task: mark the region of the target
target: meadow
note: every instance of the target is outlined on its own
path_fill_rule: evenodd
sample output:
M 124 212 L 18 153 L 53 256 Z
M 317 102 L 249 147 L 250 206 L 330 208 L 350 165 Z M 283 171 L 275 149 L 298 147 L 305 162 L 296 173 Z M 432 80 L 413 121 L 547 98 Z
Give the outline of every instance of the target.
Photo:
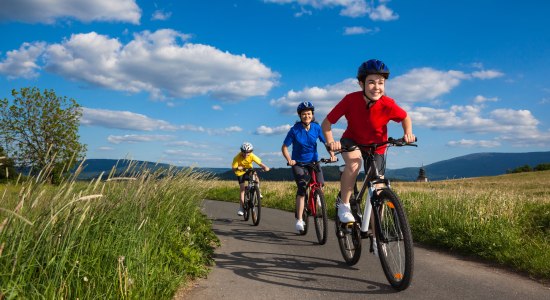
M 129 166 L 125 176 L 116 178 L 106 175 L 104 179 L 86 183 L 68 180 L 57 186 L 46 184 L 35 178 L 21 182 L 12 182 L 0 185 L 0 299 L 170 299 L 181 285 L 197 277 L 207 275 L 208 267 L 213 264 L 212 253 L 220 242 L 212 231 L 210 221 L 200 212 L 200 204 L 209 185 L 209 175 L 190 171 L 180 172 L 165 170 L 152 173 L 146 170 L 140 170 L 135 166 Z
M 195 278 L 205 276 L 213 262 L 213 252 L 220 242 L 211 229 L 211 223 L 200 210 L 201 199 L 214 199 L 234 202 L 237 209 L 238 189 L 235 181 L 214 180 L 210 174 L 187 171 L 162 170 L 152 173 L 134 166 L 128 166 L 124 177 L 103 176 L 103 180 L 80 182 L 68 179 L 56 187 L 35 178 L 29 180 L 0 184 L 0 299 L 113 299 L 171 299 L 177 290 Z M 550 278 L 550 170 L 497 176 L 422 183 L 410 182 L 398 182 L 391 184 L 404 202 L 413 231 L 415 242 L 480 259 L 484 261 L 524 273 L 536 279 L 547 282 Z M 295 184 L 291 182 L 276 182 L 262 181 L 263 206 L 294 211 Z M 328 182 L 325 188 L 330 217 L 334 218 L 334 201 L 340 185 L 336 182 Z
M 488 177 L 472 178 L 430 182 L 392 182 L 392 187 L 399 195 L 405 206 L 412 229 L 415 242 L 425 246 L 434 247 L 473 258 L 516 271 L 545 282 L 550 281 L 550 171 L 539 171 Z M 294 212 L 295 182 L 286 182 L 262 181 L 263 206 Z M 238 188 L 235 181 L 213 181 L 206 198 L 238 203 Z M 329 217 L 333 219 L 335 215 L 334 204 L 339 188 L 339 182 L 327 182 L 325 189 Z M 288 220 L 290 229 L 293 220 Z

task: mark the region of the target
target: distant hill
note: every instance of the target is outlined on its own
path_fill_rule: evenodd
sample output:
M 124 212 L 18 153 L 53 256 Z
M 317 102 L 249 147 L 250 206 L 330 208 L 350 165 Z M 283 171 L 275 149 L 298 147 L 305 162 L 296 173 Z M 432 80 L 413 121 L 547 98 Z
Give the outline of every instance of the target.
M 550 163 L 550 151 L 546 152 L 510 153 L 475 153 L 438 162 L 424 166 L 428 180 L 440 180 L 458 178 L 489 176 L 504 174 L 509 170 L 526 165 L 533 167 L 542 163 Z M 137 161 L 106 159 L 89 159 L 84 161 L 84 169 L 78 178 L 84 180 L 98 177 L 103 171 L 107 176 L 115 166 L 116 168 L 116 176 L 122 176 L 129 168 L 135 171 L 144 168 L 151 169 L 168 168 L 184 169 L 188 167 L 177 167 L 162 163 L 156 163 L 145 161 Z M 386 177 L 394 180 L 409 181 L 415 180 L 419 173 L 419 167 L 386 170 Z M 261 172 L 260 177 L 265 180 L 284 181 L 293 181 L 293 176 L 290 167 L 274 168 L 269 172 Z M 208 172 L 223 180 L 235 180 L 235 176 L 230 168 L 193 168 L 198 171 Z M 324 165 L 323 170 L 326 181 L 339 181 L 338 165 Z
M 440 180 L 456 178 L 491 176 L 505 174 L 507 170 L 510 170 L 524 165 L 528 165 L 534 167 L 540 163 L 550 163 L 550 151 L 548 152 L 508 153 L 476 153 L 458 157 L 434 163 L 424 166 L 426 172 L 426 176 L 431 180 Z M 387 177 L 404 180 L 414 180 L 418 176 L 419 168 L 405 168 L 401 169 L 387 170 Z
M 447 179 L 501 175 L 506 173 L 506 171 L 525 165 L 535 166 L 542 163 L 550 163 L 550 152 L 507 153 L 476 153 L 458 157 L 423 166 L 429 180 L 442 180 Z M 418 177 L 420 166 L 411 168 L 391 169 L 386 170 L 386 177 L 394 180 L 409 181 L 414 181 Z M 294 180 L 290 168 L 281 168 L 259 175 L 266 180 Z M 338 166 L 322 167 L 326 181 L 339 180 Z M 220 179 L 235 179 L 235 175 L 230 171 L 218 174 Z

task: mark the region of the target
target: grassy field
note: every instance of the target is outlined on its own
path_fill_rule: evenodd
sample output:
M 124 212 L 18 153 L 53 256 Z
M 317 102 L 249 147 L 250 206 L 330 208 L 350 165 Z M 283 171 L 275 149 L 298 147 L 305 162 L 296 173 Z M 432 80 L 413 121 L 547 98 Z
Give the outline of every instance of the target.
M 404 202 L 412 229 L 415 241 L 427 245 L 482 259 L 529 275 L 534 278 L 545 281 L 550 280 L 550 171 L 541 171 L 489 177 L 462 179 L 424 183 L 408 182 L 396 182 L 391 185 Z M 263 206 L 294 211 L 295 188 L 294 182 L 272 182 L 262 181 Z M 212 188 L 206 196 L 210 199 L 238 202 L 238 189 L 236 181 L 212 181 Z M 324 189 L 329 210 L 329 217 L 335 218 L 334 201 L 339 189 L 339 182 L 329 182 Z M 295 220 L 289 219 L 289 228 Z
M 201 200 L 207 198 L 234 202 L 237 210 L 238 189 L 236 181 L 214 181 L 206 174 L 165 171 L 161 174 L 151 174 L 146 171 L 128 170 L 130 179 L 86 182 L 67 181 L 57 187 L 31 180 L 21 183 L 0 184 L 0 299 L 78 299 L 170 299 L 179 287 L 190 279 L 207 274 L 213 252 L 219 241 L 212 231 L 211 224 L 200 211 Z M 479 258 L 526 273 L 534 278 L 546 281 L 550 279 L 550 171 L 425 183 L 398 183 L 392 184 L 405 204 L 412 227 L 415 241 Z M 290 211 L 294 210 L 295 184 L 291 182 L 262 182 L 263 205 Z M 339 186 L 337 182 L 329 182 L 325 189 L 330 218 L 334 217 L 334 202 Z M 294 223 L 289 218 L 289 228 Z
M 209 179 L 206 175 L 193 173 L 175 173 L 170 171 L 154 174 L 138 170 L 139 175 L 132 174 L 133 179 L 102 181 L 83 183 L 68 181 L 58 186 L 37 183 L 34 179 L 20 184 L 12 183 L 0 185 L 0 299 L 171 299 L 178 288 L 188 280 L 207 274 L 209 265 L 213 263 L 211 256 L 219 241 L 212 231 L 211 224 L 200 211 L 200 204 L 205 195 Z

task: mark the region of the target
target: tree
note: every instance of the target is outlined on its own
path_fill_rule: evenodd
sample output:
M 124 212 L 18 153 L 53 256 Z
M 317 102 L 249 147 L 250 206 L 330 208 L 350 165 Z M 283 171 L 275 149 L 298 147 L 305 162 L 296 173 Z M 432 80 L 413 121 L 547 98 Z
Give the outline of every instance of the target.
M 80 143 L 78 134 L 79 122 L 82 112 L 79 105 L 74 99 L 65 97 L 58 97 L 53 90 L 44 90 L 42 94 L 37 87 L 27 88 L 20 88 L 20 91 L 12 90 L 13 101 L 6 99 L 0 100 L 0 135 L 4 140 L 4 149 L 8 156 L 14 159 L 17 166 L 24 167 L 29 167 L 36 172 L 40 171 L 50 181 L 57 181 L 62 175 L 73 167 L 76 162 L 84 157 L 86 146 Z
M 0 182 L 6 179 L 15 178 L 16 178 L 17 174 L 17 173 L 14 167 L 14 163 L 12 159 L 8 158 L 2 146 L 0 144 Z
M 550 163 L 540 163 L 542 164 L 538 164 L 534 169 L 534 171 L 541 171 L 550 170 Z

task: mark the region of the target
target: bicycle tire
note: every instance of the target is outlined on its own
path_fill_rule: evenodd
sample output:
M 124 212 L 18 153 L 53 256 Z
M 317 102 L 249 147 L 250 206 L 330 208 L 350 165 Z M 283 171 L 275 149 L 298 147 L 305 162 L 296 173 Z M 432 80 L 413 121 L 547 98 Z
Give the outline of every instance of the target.
M 245 196 L 243 208 L 244 212 L 243 217 L 244 221 L 248 221 L 249 219 L 250 214 L 248 213 L 250 212 L 249 205 L 249 193 L 247 190 L 245 193 Z
M 360 226 L 356 222 L 352 224 L 351 228 L 343 228 L 343 224 L 339 221 L 338 212 L 338 207 L 336 207 L 335 227 L 336 231 L 336 235 L 341 253 L 346 263 L 351 266 L 356 264 L 359 260 L 361 255 L 362 243 L 360 232 Z M 340 203 L 341 196 L 339 192 L 336 202 L 337 204 Z
M 313 200 L 316 206 L 316 214 L 314 217 L 314 221 L 316 232 L 317 239 L 320 245 L 324 245 L 327 240 L 328 223 L 327 216 L 326 203 L 323 191 L 319 189 L 315 189 L 313 197 Z
M 304 223 L 304 230 L 300 231 L 299 230 L 299 235 L 305 235 L 308 233 L 309 223 L 309 218 L 307 206 L 308 205 L 308 201 L 306 199 L 304 202 L 304 208 L 302 214 L 302 219 Z M 307 198 L 307 195 L 306 196 Z
M 250 193 L 250 197 L 251 207 L 250 207 L 253 225 L 258 226 L 260 222 L 261 214 L 261 201 L 260 192 L 259 188 L 254 188 Z
M 398 197 L 391 189 L 384 188 L 377 197 L 381 205 L 375 210 L 378 216 L 378 221 L 382 232 L 376 230 L 378 254 L 385 275 L 388 281 L 393 288 L 399 291 L 405 290 L 410 285 L 413 274 L 414 263 L 413 242 L 409 224 L 403 207 Z

